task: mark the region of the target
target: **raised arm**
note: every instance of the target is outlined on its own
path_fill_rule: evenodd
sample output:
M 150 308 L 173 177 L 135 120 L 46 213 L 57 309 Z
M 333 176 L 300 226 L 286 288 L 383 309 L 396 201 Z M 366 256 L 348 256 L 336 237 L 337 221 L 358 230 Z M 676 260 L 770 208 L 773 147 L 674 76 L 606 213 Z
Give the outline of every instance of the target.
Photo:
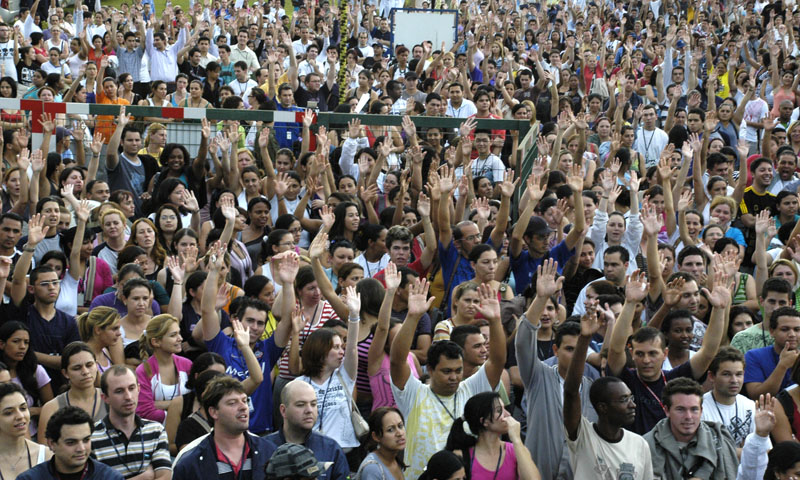
M 118 154 L 118 150 L 121 139 L 122 132 L 127 124 L 132 118 L 126 114 L 126 108 L 124 105 L 120 107 L 120 113 L 117 122 L 117 126 L 108 143 L 106 154 L 106 166 L 108 170 L 115 170 L 119 162 Z
M 45 226 L 45 219 L 41 214 L 37 214 L 30 218 L 28 226 L 28 240 L 23 249 L 23 253 L 19 258 L 14 269 L 11 288 L 11 300 L 15 306 L 20 306 L 27 292 L 27 276 L 36 246 L 46 237 L 50 227 Z
M 500 304 L 498 298 L 498 291 L 494 289 L 488 284 L 481 284 L 479 288 L 480 304 L 477 308 L 480 313 L 489 321 L 490 332 L 489 347 L 489 357 L 484 366 L 488 381 L 492 389 L 496 388 L 500 380 L 506 361 L 506 339 L 501 320 Z
M 647 282 L 645 273 L 638 270 L 629 276 L 625 290 L 625 303 L 621 312 L 615 324 L 609 340 L 609 345 L 607 365 L 611 376 L 619 376 L 623 370 L 627 361 L 625 350 L 628 338 L 632 333 L 633 329 L 632 325 L 634 320 L 636 305 L 644 300 L 647 293 Z
M 258 360 L 250 345 L 250 336 L 249 327 L 244 327 L 241 321 L 233 318 L 230 319 L 234 338 L 238 348 L 244 357 L 246 366 L 248 370 L 248 376 L 242 383 L 247 394 L 251 395 L 263 381 L 264 375 Z
M 202 331 L 202 339 L 207 342 L 213 340 L 218 334 L 220 330 L 220 321 L 216 306 L 216 296 L 217 298 L 219 272 L 224 263 L 224 258 L 225 246 L 217 244 L 208 248 L 213 252 L 208 263 L 208 272 L 201 300 L 201 318 L 194 330 Z
M 731 283 L 734 278 L 724 271 L 724 267 L 715 266 L 713 289 L 710 293 L 706 288 L 702 289 L 713 308 L 708 327 L 704 335 L 701 347 L 697 353 L 689 359 L 693 375 L 698 380 L 704 375 L 717 353 L 726 329 L 726 311 L 732 300 L 731 292 L 733 291 Z
M 441 194 L 441 198 L 439 206 L 438 228 L 439 232 L 439 242 L 447 249 L 452 239 L 452 227 L 450 223 L 450 209 L 452 202 L 450 198 L 455 185 L 455 170 L 445 165 L 441 169 L 439 186 Z
M 570 440 L 575 441 L 578 437 L 578 432 L 581 422 L 581 406 L 580 389 L 587 356 L 587 351 L 593 335 L 599 330 L 599 324 L 597 312 L 597 300 L 587 306 L 587 312 L 581 318 L 581 332 L 568 368 L 564 384 L 563 401 L 563 420 L 566 432 Z
M 368 366 L 367 370 L 368 376 L 376 375 L 380 369 L 384 354 L 385 345 L 388 340 L 388 335 L 390 328 L 391 312 L 392 303 L 401 280 L 401 276 L 398 272 L 394 263 L 390 261 L 385 268 L 384 279 L 386 287 L 384 298 L 379 312 L 377 325 L 368 353 Z
M 325 252 L 325 247 L 327 240 L 327 233 L 317 234 L 309 249 L 309 255 L 311 258 L 311 263 L 315 278 L 316 278 L 323 297 L 327 299 L 339 318 L 347 318 L 350 313 L 348 306 L 336 293 L 322 265 L 320 258 Z
M 358 341 L 360 321 L 360 314 L 361 302 L 360 293 L 357 292 L 356 287 L 351 285 L 347 287 L 346 294 L 344 300 L 350 312 L 348 318 L 347 339 L 345 345 L 345 353 L 342 365 L 350 378 L 355 379 L 357 375 L 358 365 Z
M 513 229 L 509 247 L 510 254 L 512 258 L 517 258 L 522 252 L 524 244 L 524 235 L 535 207 L 544 195 L 545 189 L 542 185 L 542 176 L 533 173 L 527 180 L 527 186 L 526 193 L 529 199 L 518 219 Z M 541 164 L 544 164 L 544 159 L 540 157 Z
M 75 212 L 77 222 L 76 231 L 70 253 L 69 274 L 75 281 L 80 281 L 84 274 L 86 267 L 85 263 L 81 261 L 80 254 L 83 244 L 83 240 L 87 222 L 90 216 L 90 212 L 88 200 L 82 200 Z
M 408 307 L 408 314 L 393 342 L 390 351 L 390 372 L 392 383 L 399 389 L 404 389 L 410 375 L 410 368 L 407 361 L 416 328 L 420 319 L 431 307 L 436 297 L 428 297 L 428 280 L 424 278 L 415 281 L 409 288 Z

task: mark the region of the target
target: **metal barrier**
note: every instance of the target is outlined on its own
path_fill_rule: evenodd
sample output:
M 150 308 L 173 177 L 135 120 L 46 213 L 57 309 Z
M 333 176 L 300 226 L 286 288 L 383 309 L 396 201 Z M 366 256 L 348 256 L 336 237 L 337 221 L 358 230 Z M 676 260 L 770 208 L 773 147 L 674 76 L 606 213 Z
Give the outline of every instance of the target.
M 152 117 L 174 119 L 173 123 L 168 123 L 168 142 L 181 144 L 187 147 L 191 155 L 195 155 L 200 143 L 200 120 L 219 121 L 227 120 L 296 123 L 302 123 L 304 112 L 253 110 L 214 109 L 170 107 L 126 106 L 126 112 L 136 118 Z M 525 183 L 538 152 L 536 143 L 539 129 L 537 123 L 532 126 L 528 120 L 477 119 L 477 128 L 484 129 L 518 131 L 519 140 L 516 170 L 521 176 L 516 198 L 524 192 Z M 28 111 L 35 120 L 41 113 L 117 116 L 121 110 L 118 105 L 69 103 L 0 98 L 0 109 Z M 313 123 L 338 130 L 346 130 L 349 121 L 358 118 L 363 126 L 401 126 L 403 117 L 395 115 L 382 115 L 317 112 Z M 456 130 L 466 119 L 446 117 L 411 116 L 418 130 L 433 127 Z M 40 122 L 32 121 L 34 149 L 40 144 L 42 130 Z M 136 121 L 143 131 L 150 122 Z M 515 216 L 519 213 L 514 209 Z

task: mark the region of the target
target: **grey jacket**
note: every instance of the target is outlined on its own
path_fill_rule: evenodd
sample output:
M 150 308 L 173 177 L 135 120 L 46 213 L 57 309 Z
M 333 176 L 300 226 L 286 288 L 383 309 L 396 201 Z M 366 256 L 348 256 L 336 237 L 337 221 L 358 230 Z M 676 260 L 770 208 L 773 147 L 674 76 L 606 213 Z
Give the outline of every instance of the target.
M 525 398 L 527 405 L 527 433 L 525 443 L 544 480 L 568 480 L 574 478 L 569 463 L 569 456 L 563 424 L 563 389 L 557 365 L 547 366 L 538 359 L 537 348 L 538 326 L 534 326 L 523 316 L 516 335 L 515 344 L 518 365 L 525 390 Z M 582 415 L 592 422 L 597 421 L 597 415 L 589 400 L 589 391 L 592 381 L 584 376 L 582 380 L 581 391 Z
M 685 448 L 683 452 L 671 431 L 669 419 L 665 418 L 658 422 L 654 428 L 644 436 L 650 447 L 654 476 L 668 479 L 674 479 L 684 478 L 684 472 L 691 472 L 690 476 L 711 480 L 725 480 L 737 478 L 738 461 L 735 442 L 727 429 L 720 423 L 702 420 L 695 436 Z

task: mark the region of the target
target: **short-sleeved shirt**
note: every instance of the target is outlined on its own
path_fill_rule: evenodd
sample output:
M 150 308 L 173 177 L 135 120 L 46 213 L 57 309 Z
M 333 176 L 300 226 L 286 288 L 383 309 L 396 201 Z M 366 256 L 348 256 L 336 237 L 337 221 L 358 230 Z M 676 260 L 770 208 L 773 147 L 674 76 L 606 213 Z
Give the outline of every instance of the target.
M 146 174 L 145 166 L 143 161 L 137 157 L 138 165 L 127 158 L 124 154 L 119 153 L 117 165 L 113 169 L 109 168 L 107 171 L 111 191 L 122 190 L 126 190 L 133 193 L 133 197 L 137 216 L 141 216 L 142 212 L 141 208 L 142 204 L 141 195 L 147 189 Z
M 770 215 L 773 216 L 777 214 L 777 207 L 776 196 L 767 190 L 762 194 L 757 193 L 751 185 L 745 189 L 739 208 L 740 215 L 747 214 L 757 215 L 761 211 L 765 209 L 770 209 Z
M 624 368 L 619 376 L 632 392 L 636 406 L 636 415 L 631 430 L 639 435 L 643 435 L 651 430 L 662 419 L 667 416 L 661 401 L 661 395 L 664 387 L 669 380 L 682 377 L 694 378 L 690 363 L 688 361 L 676 368 L 662 373 L 662 377 L 653 382 L 646 382 L 641 379 L 635 369 Z M 611 374 L 607 368 L 607 376 Z
M 142 419 L 137 415 L 134 419 L 136 426 L 130 438 L 111 424 L 108 416 L 96 423 L 92 433 L 92 457 L 112 468 L 127 479 L 135 476 L 143 472 L 151 465 L 154 471 L 163 470 L 172 470 L 167 433 L 163 425 L 157 422 Z
M 274 336 L 265 340 L 261 340 L 257 342 L 253 351 L 261 366 L 264 377 L 262 382 L 253 393 L 249 400 L 250 410 L 250 431 L 256 434 L 272 430 L 272 385 L 269 373 L 280 358 L 284 348 L 276 346 Z M 220 355 L 227 361 L 226 373 L 240 381 L 244 381 L 250 375 L 243 355 L 236 345 L 235 339 L 227 336 L 220 331 L 214 339 L 206 342 L 207 349 Z
M 424 470 L 428 459 L 435 453 L 443 448 L 454 420 L 463 415 L 465 403 L 475 394 L 492 390 L 485 372 L 485 367 L 481 367 L 478 372 L 461 382 L 456 393 L 448 397 L 438 396 L 432 392 L 430 386 L 423 384 L 414 376 L 410 375 L 403 389 L 399 389 L 392 380 L 392 392 L 399 408 L 406 420 L 407 442 L 405 452 L 405 462 L 409 465 L 405 473 L 406 478 L 418 478 Z
M 539 258 L 532 257 L 529 251 L 525 250 L 517 257 L 511 259 L 511 265 L 515 280 L 515 294 L 522 294 L 527 287 L 531 282 L 538 266 L 542 264 L 546 258 L 552 258 L 558 262 L 558 266 L 559 274 L 561 274 L 564 266 L 567 262 L 575 253 L 575 249 L 568 249 L 565 241 L 562 241 L 558 244 L 550 249 L 549 253 L 543 257 Z
M 734 404 L 728 405 L 717 402 L 711 390 L 703 395 L 703 399 L 702 420 L 720 423 L 727 428 L 739 448 L 743 447 L 746 438 L 749 433 L 755 432 L 755 405 L 754 401 L 742 395 L 736 395 Z
M 350 417 L 350 404 L 345 389 L 352 392 L 356 382 L 355 378 L 350 378 L 346 370 L 339 367 L 323 384 L 318 384 L 306 375 L 298 378 L 312 386 L 317 396 L 317 404 L 318 416 L 313 428 L 317 432 L 336 440 L 340 447 L 345 448 L 359 447 L 359 442 L 355 435 Z
M 449 244 L 446 248 L 440 241 L 438 244 L 438 249 L 446 298 L 447 298 L 445 316 L 449 318 L 450 314 L 450 307 L 451 293 L 455 287 L 474 278 L 475 274 L 470 262 L 468 258 L 464 257 L 451 239 Z
M 603 479 L 608 478 L 638 480 L 649 480 L 654 478 L 650 449 L 643 437 L 633 432 L 623 429 L 623 436 L 618 442 L 612 443 L 600 437 L 589 420 L 582 416 L 576 441 L 571 440 L 566 436 L 570 457 L 570 463 L 576 479 L 585 479 L 594 478 Z
M 114 116 L 110 115 L 98 115 L 96 121 L 95 134 L 103 133 L 104 143 L 108 144 L 111 137 L 116 129 L 116 125 L 114 120 Z M 122 98 L 118 98 L 112 101 L 103 93 L 102 88 L 97 92 L 96 99 L 96 103 L 99 104 L 122 105 L 130 105 L 130 102 Z
M 745 353 L 745 358 L 744 385 L 755 382 L 762 383 L 768 379 L 777 366 L 779 361 L 779 355 L 775 350 L 775 345 L 766 347 L 753 349 Z M 793 384 L 791 377 L 791 369 L 787 369 L 782 380 L 778 390 L 782 390 Z

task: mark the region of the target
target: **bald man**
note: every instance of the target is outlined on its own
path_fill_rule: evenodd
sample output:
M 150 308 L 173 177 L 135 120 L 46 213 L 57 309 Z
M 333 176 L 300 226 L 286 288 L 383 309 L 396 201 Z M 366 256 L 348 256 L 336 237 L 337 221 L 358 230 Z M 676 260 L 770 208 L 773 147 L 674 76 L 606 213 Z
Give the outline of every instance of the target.
M 282 429 L 265 437 L 277 447 L 287 443 L 293 443 L 305 446 L 313 451 L 318 462 L 333 462 L 332 467 L 325 472 L 320 478 L 335 480 L 346 480 L 349 476 L 349 472 L 358 470 L 359 464 L 349 465 L 344 453 L 336 441 L 312 429 L 318 417 L 317 394 L 311 385 L 299 379 L 295 379 L 288 383 L 281 392 L 280 412 L 283 418 Z M 346 417 L 345 421 L 351 421 Z

